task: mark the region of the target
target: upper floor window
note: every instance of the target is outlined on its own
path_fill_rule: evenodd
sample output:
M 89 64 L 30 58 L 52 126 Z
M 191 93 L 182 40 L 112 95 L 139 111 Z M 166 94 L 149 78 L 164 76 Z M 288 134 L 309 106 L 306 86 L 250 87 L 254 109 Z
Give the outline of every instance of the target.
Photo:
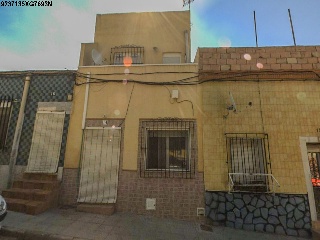
M 181 62 L 181 53 L 164 53 L 163 56 L 163 64 L 180 64 Z
M 8 97 L 1 97 L 0 95 L 0 150 L 4 150 L 6 146 L 6 141 L 9 124 L 10 117 L 11 113 L 12 103 L 12 98 Z
M 131 45 L 127 45 L 123 46 L 118 46 L 111 49 L 111 53 L 110 60 L 111 64 L 116 65 L 124 65 L 139 64 L 143 64 L 144 51 L 144 47 L 142 47 Z

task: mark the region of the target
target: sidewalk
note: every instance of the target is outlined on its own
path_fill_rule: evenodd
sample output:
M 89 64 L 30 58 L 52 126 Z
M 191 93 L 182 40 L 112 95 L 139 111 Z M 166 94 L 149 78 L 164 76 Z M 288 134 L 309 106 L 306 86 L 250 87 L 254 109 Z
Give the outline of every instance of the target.
M 24 235 L 24 239 L 36 240 L 40 239 L 51 240 L 55 239 L 76 240 L 102 240 L 106 239 L 115 240 L 134 240 L 138 239 L 145 240 L 204 240 L 208 239 L 213 240 L 265 240 L 269 239 L 286 240 L 301 240 L 306 238 L 291 237 L 264 233 L 253 232 L 223 227 L 212 227 L 212 231 L 207 231 L 201 230 L 199 223 L 143 216 L 125 213 L 116 213 L 110 216 L 78 212 L 74 209 L 53 209 L 37 216 L 33 216 L 10 211 L 3 223 L 3 230 L 0 231 L 0 235 L 17 234 Z

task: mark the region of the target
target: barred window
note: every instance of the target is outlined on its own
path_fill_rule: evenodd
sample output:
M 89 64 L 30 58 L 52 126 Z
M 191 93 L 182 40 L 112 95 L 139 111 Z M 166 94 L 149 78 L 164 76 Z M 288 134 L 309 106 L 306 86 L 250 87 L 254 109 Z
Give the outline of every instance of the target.
M 143 62 L 144 48 L 142 47 L 131 45 L 124 45 L 126 46 L 121 46 L 115 47 L 111 49 L 111 57 L 110 62 L 115 65 L 123 65 L 126 57 L 127 57 L 131 58 L 132 64 L 142 64 Z
M 269 173 L 272 171 L 269 165 L 269 155 L 268 134 L 251 134 L 245 133 L 247 134 L 226 134 L 227 140 L 227 160 L 229 167 L 229 173 L 230 181 L 232 181 L 233 186 L 233 190 L 238 191 L 268 192 Z
M 0 97 L 0 150 L 5 150 L 6 146 L 6 141 L 9 124 L 10 117 L 11 113 L 12 103 L 12 98 L 10 97 Z
M 195 132 L 195 122 L 186 120 L 176 119 L 157 119 L 153 120 L 144 120 L 140 121 L 140 171 L 142 177 L 172 177 L 191 178 L 194 176 L 195 166 L 195 151 L 196 147 Z

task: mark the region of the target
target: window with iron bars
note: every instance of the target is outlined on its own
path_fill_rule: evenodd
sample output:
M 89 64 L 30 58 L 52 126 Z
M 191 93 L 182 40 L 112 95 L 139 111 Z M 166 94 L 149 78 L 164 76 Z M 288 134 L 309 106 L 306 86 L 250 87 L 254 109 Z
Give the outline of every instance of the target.
M 139 156 L 140 160 L 140 173 L 141 177 L 183 178 L 193 178 L 195 173 L 196 141 L 195 120 L 173 119 L 166 119 L 161 119 L 141 120 L 140 125 L 139 136 L 140 152 Z
M 227 159 L 229 175 L 229 182 L 232 181 L 232 191 L 264 192 L 269 192 L 269 181 L 273 180 L 271 173 L 271 169 L 269 151 L 268 135 L 263 133 L 262 134 L 258 133 L 253 134 L 251 133 L 226 133 Z
M 123 46 L 119 46 L 112 48 L 111 49 L 111 53 L 110 60 L 111 64 L 116 65 L 124 65 L 124 62 L 126 57 L 130 58 L 131 64 L 143 64 L 144 51 L 144 47 L 137 46 L 133 45 L 127 45 Z
M 6 141 L 8 130 L 10 117 L 11 113 L 12 105 L 12 98 L 10 97 L 4 96 L 0 96 L 0 150 L 4 151 L 5 149 L 6 151 Z

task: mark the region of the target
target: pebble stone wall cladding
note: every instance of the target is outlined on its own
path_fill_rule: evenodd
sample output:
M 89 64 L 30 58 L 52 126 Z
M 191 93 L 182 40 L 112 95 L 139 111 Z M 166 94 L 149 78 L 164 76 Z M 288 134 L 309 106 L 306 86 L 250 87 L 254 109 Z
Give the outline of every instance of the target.
M 311 220 L 308 202 L 307 195 L 273 194 L 236 193 L 221 192 L 206 192 L 205 196 L 206 202 L 206 216 L 213 221 L 222 223 L 229 227 L 240 229 L 255 231 L 259 231 L 296 236 L 307 237 L 311 237 Z
M 54 71 L 56 72 L 47 71 L 34 72 L 29 72 L 31 79 L 27 101 L 25 110 L 25 114 L 16 163 L 18 165 L 27 165 L 33 132 L 33 127 L 39 102 L 67 102 L 67 95 L 73 93 L 74 76 L 73 71 Z M 5 153 L 0 153 L 0 164 L 8 165 L 17 118 L 19 113 L 20 103 L 23 91 L 25 77 L 27 72 L 5 72 L 0 75 L 0 94 L 13 96 L 18 101 L 14 103 L 11 117 L 7 141 L 7 149 Z M 70 115 L 68 113 L 65 118 L 62 142 L 59 163 L 59 167 L 63 165 L 67 133 Z

